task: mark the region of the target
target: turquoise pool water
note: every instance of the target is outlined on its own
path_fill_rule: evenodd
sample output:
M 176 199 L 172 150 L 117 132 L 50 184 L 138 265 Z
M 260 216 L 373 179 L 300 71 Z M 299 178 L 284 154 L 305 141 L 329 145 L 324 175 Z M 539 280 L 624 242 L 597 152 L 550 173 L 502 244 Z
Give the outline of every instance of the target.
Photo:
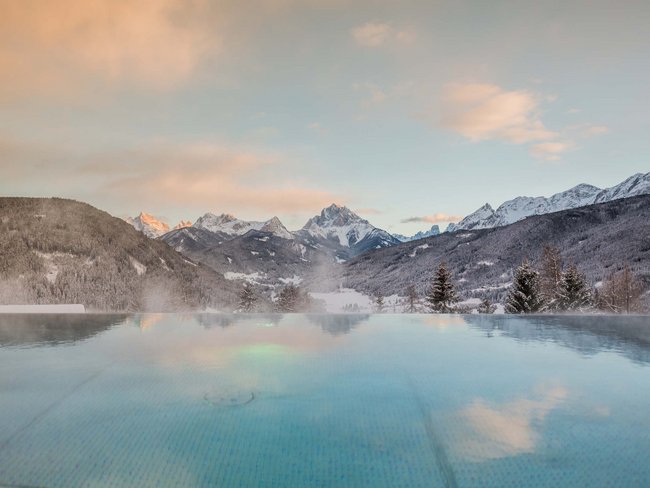
M 347 316 L 100 315 L 92 316 L 0 316 L 0 487 L 136 487 L 220 486 L 467 487 L 650 486 L 650 319 L 638 317 L 537 317 L 405 315 Z

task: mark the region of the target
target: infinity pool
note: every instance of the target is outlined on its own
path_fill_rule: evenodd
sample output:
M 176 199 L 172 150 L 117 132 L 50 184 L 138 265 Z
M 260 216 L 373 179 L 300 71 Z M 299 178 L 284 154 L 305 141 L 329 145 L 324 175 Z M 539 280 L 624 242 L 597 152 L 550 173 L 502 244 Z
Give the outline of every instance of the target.
M 469 487 L 650 486 L 650 319 L 638 317 L 534 317 L 414 315 L 266 316 L 197 315 L 155 315 L 15 316 L 0 316 L 0 487 L 155 487 L 204 486 Z

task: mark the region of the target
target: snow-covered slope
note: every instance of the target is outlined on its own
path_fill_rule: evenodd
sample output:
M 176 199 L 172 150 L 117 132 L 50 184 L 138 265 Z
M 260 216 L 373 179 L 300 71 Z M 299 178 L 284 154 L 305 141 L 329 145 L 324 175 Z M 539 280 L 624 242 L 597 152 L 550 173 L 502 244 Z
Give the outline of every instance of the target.
M 468 230 L 498 227 L 511 224 L 530 216 L 544 214 L 581 207 L 644 194 L 650 194 L 650 173 L 643 174 L 639 173 L 627 179 L 618 185 L 604 190 L 588 184 L 581 184 L 566 191 L 555 194 L 548 198 L 542 197 L 528 197 L 522 196 L 505 202 L 495 210 L 487 203 L 476 211 L 466 217 L 457 224 L 450 224 L 446 231 Z
M 399 243 L 397 239 L 384 230 L 376 228 L 366 220 L 360 217 L 346 207 L 333 204 L 322 210 L 320 214 L 310 219 L 298 233 L 304 239 L 321 247 L 329 248 L 335 252 L 342 250 L 346 256 L 359 254 L 367 250 L 392 246 Z
M 147 213 L 141 212 L 137 217 L 129 218 L 125 220 L 137 230 L 143 233 L 148 237 L 152 238 L 156 238 L 170 231 L 170 229 L 168 224 Z
M 190 227 L 192 226 L 192 222 L 190 221 L 181 220 L 173 229 L 174 230 Z
M 261 232 L 268 232 L 276 236 L 284 239 L 293 240 L 294 238 L 293 234 L 286 229 L 286 228 L 276 216 L 267 221 L 260 229 Z
M 626 198 L 639 195 L 650 194 L 650 173 L 642 174 L 643 173 L 638 173 L 625 180 L 620 184 L 610 188 L 602 190 L 596 197 L 594 203 L 600 203 L 610 201 L 621 198 Z
M 412 236 L 405 236 L 401 234 L 392 234 L 395 238 L 402 242 L 409 242 L 433 236 L 440 234 L 440 230 L 438 225 L 433 225 L 430 230 L 418 232 Z
M 272 233 L 274 235 L 286 239 L 293 239 L 293 235 L 286 228 L 278 218 L 274 217 L 266 221 L 247 221 L 241 220 L 229 214 L 216 215 L 211 213 L 206 213 L 194 223 L 193 228 L 205 230 L 220 235 L 220 240 L 223 240 L 223 234 L 232 238 L 243 235 L 252 230 Z
M 251 230 L 259 230 L 266 222 L 248 221 L 241 220 L 230 214 L 225 214 L 217 215 L 210 213 L 206 213 L 193 224 L 193 227 L 206 230 L 215 233 L 221 233 L 233 236 L 237 236 L 242 235 Z

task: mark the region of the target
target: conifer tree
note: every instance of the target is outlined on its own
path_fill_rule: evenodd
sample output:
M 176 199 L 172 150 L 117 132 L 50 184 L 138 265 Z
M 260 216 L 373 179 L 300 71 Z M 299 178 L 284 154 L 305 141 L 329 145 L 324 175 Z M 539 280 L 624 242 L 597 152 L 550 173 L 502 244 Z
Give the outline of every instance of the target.
M 414 313 L 417 311 L 417 307 L 418 295 L 415 286 L 412 284 L 407 287 L 406 293 L 407 305 L 407 313 Z
M 559 288 L 558 306 L 560 310 L 571 311 L 582 311 L 588 308 L 592 305 L 592 297 L 586 282 L 585 276 L 579 272 L 575 265 L 572 265 L 563 273 Z
M 539 273 L 532 268 L 526 260 L 517 270 L 513 283 L 507 298 L 505 309 L 506 313 L 512 314 L 533 313 L 539 312 L 544 304 L 540 292 L 539 277 Z
M 239 294 L 239 310 L 243 312 L 248 313 L 252 311 L 254 307 L 255 302 L 257 301 L 257 297 L 251 284 L 247 282 L 243 287 Z
M 435 276 L 434 281 L 425 297 L 432 311 L 440 313 L 452 313 L 454 304 L 459 301 L 451 278 L 451 274 L 447 269 L 443 262 L 439 266 Z
M 384 311 L 384 297 L 381 291 L 378 291 L 375 295 L 375 312 L 378 313 L 383 313 Z
M 477 307 L 477 312 L 480 314 L 493 314 L 496 310 L 497 307 L 486 297 L 482 301 L 478 308 Z
M 283 288 L 279 295 L 277 303 L 277 307 L 278 311 L 285 313 L 292 313 L 297 311 L 300 299 L 300 291 L 298 287 L 292 284 L 289 284 Z

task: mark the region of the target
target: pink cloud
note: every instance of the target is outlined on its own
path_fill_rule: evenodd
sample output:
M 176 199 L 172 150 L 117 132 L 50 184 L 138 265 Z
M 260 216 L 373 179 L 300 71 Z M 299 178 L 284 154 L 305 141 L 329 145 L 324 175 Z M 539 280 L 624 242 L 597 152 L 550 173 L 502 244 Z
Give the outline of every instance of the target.
M 470 83 L 466 84 L 452 83 L 445 87 L 443 95 L 443 103 L 442 124 L 447 128 L 455 131 L 474 142 L 488 140 L 501 140 L 517 144 L 554 139 L 559 134 L 546 128 L 540 118 L 539 111 L 540 98 L 535 94 L 526 90 L 507 91 L 495 85 Z

